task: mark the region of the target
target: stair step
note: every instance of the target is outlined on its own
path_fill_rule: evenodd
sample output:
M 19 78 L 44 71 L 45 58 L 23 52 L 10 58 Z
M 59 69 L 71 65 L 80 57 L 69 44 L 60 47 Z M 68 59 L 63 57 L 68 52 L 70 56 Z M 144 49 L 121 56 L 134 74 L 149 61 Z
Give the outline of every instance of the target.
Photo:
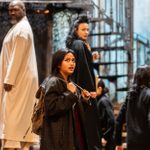
M 112 25 L 113 23 L 113 19 L 112 18 L 107 16 L 108 17 L 102 18 L 103 17 L 97 18 L 91 18 L 90 21 L 92 23 L 99 22 L 99 23 L 103 21 L 104 22 L 108 24 L 108 25 Z
M 109 46 L 105 46 L 103 47 L 93 47 L 91 48 L 93 52 L 94 51 L 103 51 L 103 50 L 107 51 L 116 50 L 126 50 L 125 47 L 126 46 L 115 46 L 107 47 Z
M 121 64 L 128 64 L 129 62 L 128 61 L 124 62 L 120 62 L 119 61 L 115 62 L 94 62 L 93 64 L 94 66 L 101 65 L 107 65 L 116 64 L 114 65 Z
M 124 88 L 119 88 L 115 90 L 117 91 L 127 91 L 129 89 L 126 87 L 122 87 Z
M 92 33 L 88 36 L 102 36 L 115 35 L 124 35 L 124 33 L 122 32 L 106 32 L 102 33 Z
M 99 78 L 106 79 L 107 79 L 112 82 L 116 81 L 117 79 L 117 78 L 129 76 L 126 74 L 122 74 L 124 75 L 104 75 L 106 76 L 99 75 Z

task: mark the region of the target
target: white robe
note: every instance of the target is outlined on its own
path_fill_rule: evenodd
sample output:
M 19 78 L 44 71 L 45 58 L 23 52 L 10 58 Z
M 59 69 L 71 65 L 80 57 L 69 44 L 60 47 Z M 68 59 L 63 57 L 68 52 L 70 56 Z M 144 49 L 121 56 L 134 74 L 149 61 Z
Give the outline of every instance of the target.
M 34 45 L 33 34 L 29 23 L 27 18 L 23 17 L 21 21 L 20 21 L 10 29 L 5 38 L 3 42 L 0 60 L 0 138 L 10 140 L 28 142 L 38 142 L 38 137 L 30 131 L 27 134 L 25 138 L 24 137 L 25 133 L 31 124 L 31 118 L 35 101 L 36 101 L 35 94 L 38 88 L 38 76 L 36 58 Z M 13 85 L 12 90 L 8 92 L 4 91 L 3 84 L 5 83 Z

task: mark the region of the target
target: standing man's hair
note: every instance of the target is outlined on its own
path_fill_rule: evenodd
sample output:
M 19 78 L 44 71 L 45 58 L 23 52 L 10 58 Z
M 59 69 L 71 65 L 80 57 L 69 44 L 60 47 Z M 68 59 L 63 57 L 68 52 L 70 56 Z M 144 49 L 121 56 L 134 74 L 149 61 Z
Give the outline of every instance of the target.
M 19 0 L 12 0 L 9 5 L 19 5 L 25 12 L 26 10 L 25 5 L 23 1 Z

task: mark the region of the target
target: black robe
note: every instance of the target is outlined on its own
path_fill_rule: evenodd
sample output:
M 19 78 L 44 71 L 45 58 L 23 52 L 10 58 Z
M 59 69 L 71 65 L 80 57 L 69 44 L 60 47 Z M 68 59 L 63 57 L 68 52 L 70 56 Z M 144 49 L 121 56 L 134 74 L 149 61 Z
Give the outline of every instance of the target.
M 126 117 L 127 103 L 127 97 L 124 103 L 123 103 L 121 107 L 118 115 L 116 119 L 116 123 L 115 134 L 115 144 L 118 145 L 122 145 L 122 138 L 123 124 L 127 123 L 126 122 Z
M 150 150 L 150 88 L 144 87 L 146 88 L 141 89 L 141 91 L 137 93 L 137 94 L 136 98 L 132 98 L 130 95 L 128 96 L 127 105 L 126 117 L 127 125 L 127 138 L 128 150 Z
M 79 135 L 75 134 L 80 132 L 80 136 L 82 136 L 82 144 L 84 144 L 84 150 L 87 150 L 87 145 L 84 133 L 84 126 L 83 128 L 84 121 L 82 121 L 83 117 L 83 109 L 81 104 L 80 106 L 80 100 L 76 93 L 75 95 L 68 90 L 67 91 L 67 86 L 60 75 L 56 76 L 51 76 L 45 79 L 45 80 L 41 86 L 43 88 L 44 88 L 46 93 L 44 101 L 45 101 L 45 114 L 43 126 L 41 136 L 40 150 L 82 150 L 81 146 L 78 140 L 79 139 Z M 80 125 L 81 129 L 80 131 L 76 131 L 77 124 Z
M 135 97 L 131 96 L 129 91 L 128 94 L 124 103 L 120 111 L 116 121 L 116 138 L 115 136 L 116 141 L 116 145 L 121 145 L 122 143 L 121 137 L 122 129 L 122 125 L 125 123 L 127 123 L 127 144 L 128 150 L 149 150 L 150 148 L 150 141 L 149 143 L 150 135 L 150 88 L 146 88 L 148 87 L 145 88 L 140 91 L 142 92 L 137 92 Z
M 99 118 L 101 123 L 102 131 L 102 139 L 103 137 L 106 141 L 107 139 L 106 147 L 105 145 L 105 150 L 115 150 L 114 132 L 115 122 L 115 120 L 113 110 L 113 106 L 108 96 L 105 95 L 107 94 L 102 94 L 101 96 L 97 97 L 97 105 L 99 110 L 100 118 Z
M 83 88 L 89 91 L 96 91 L 95 84 L 95 80 L 93 68 L 92 54 L 91 53 L 88 49 L 84 42 L 81 40 L 75 40 L 72 42 L 72 46 L 70 48 L 75 52 L 76 56 L 76 68 L 74 73 L 73 74 L 72 78 L 76 84 L 80 85 Z M 85 114 L 86 133 L 87 133 L 88 144 L 89 150 L 100 150 L 100 142 L 99 125 L 100 125 L 98 121 L 98 111 L 97 109 L 96 100 L 91 99 L 90 101 L 91 105 L 86 103 L 83 103 Z

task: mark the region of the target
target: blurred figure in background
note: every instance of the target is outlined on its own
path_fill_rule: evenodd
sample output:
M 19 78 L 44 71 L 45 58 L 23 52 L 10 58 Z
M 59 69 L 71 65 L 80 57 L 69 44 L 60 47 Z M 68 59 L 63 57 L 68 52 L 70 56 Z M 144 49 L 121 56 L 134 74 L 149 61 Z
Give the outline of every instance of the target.
M 126 100 L 123 105 L 120 114 L 118 119 L 117 120 L 118 124 L 116 130 L 116 134 L 118 130 L 119 131 L 119 135 L 121 135 L 120 131 L 117 129 L 121 129 L 121 125 L 126 122 L 127 132 L 127 149 L 130 150 L 149 150 L 150 148 L 150 141 L 149 143 L 150 135 L 150 66 L 146 65 L 143 65 L 138 67 L 135 73 L 133 83 L 127 94 Z M 123 148 L 121 144 L 117 140 L 116 146 L 116 150 L 122 150 Z M 118 140 L 120 136 L 117 135 L 116 139 Z
M 150 148 L 150 141 L 149 143 L 150 135 L 150 66 L 144 65 L 138 67 L 134 76 L 134 79 L 132 87 L 129 91 L 127 97 L 127 108 L 126 112 L 127 130 L 127 149 L 130 150 L 135 150 L 133 149 L 140 150 L 149 150 Z
M 99 112 L 100 117 L 99 117 L 101 125 L 102 134 L 101 143 L 104 149 L 105 150 L 115 150 L 114 135 L 115 120 L 113 110 L 113 106 L 107 94 L 109 91 L 109 89 L 105 87 L 105 84 L 103 80 L 101 78 L 98 82 L 97 87 L 97 104 Z

